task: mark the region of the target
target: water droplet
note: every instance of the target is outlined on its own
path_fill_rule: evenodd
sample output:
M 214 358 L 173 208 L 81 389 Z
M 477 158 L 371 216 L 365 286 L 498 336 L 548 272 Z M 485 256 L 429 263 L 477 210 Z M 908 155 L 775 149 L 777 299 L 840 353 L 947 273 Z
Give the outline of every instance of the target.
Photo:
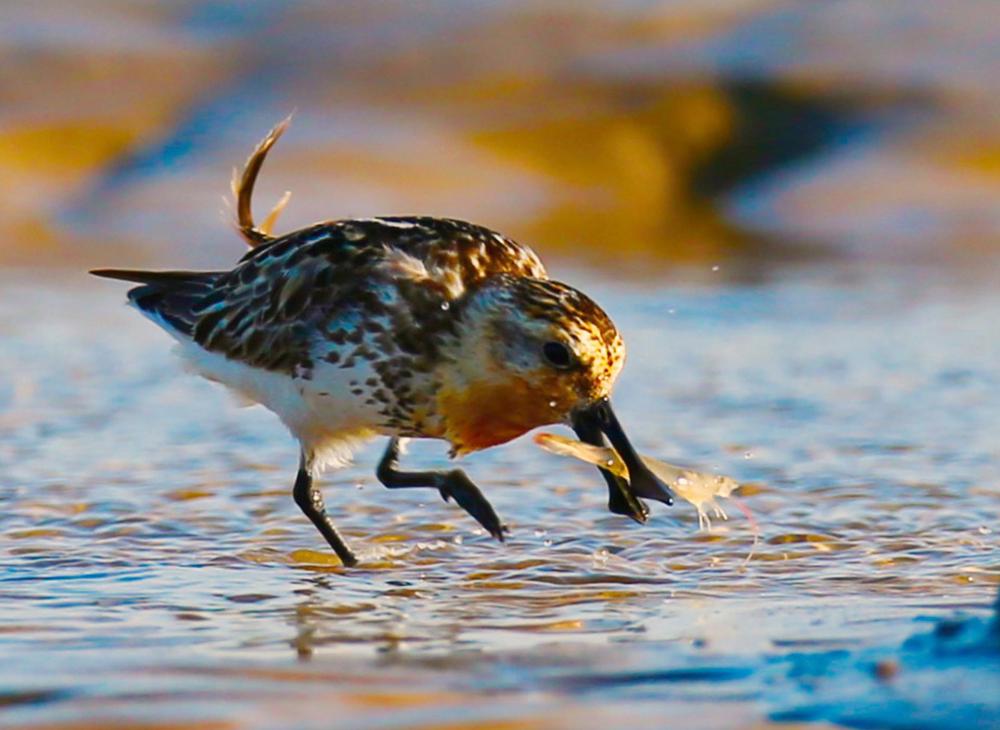
M 669 315 L 673 315 L 676 313 L 676 309 L 674 308 L 670 308 L 666 311 Z
M 614 460 L 611 458 L 610 458 L 606 460 L 606 465 L 609 466 L 609 467 L 614 465 Z
M 549 402 L 549 407 L 554 408 L 558 407 L 557 406 L 557 402 L 554 400 L 550 401 Z
M 541 537 L 545 535 L 546 535 L 546 530 L 542 529 L 536 529 L 533 534 L 537 537 Z
M 550 539 L 546 539 L 545 541 L 544 539 L 543 545 L 546 547 L 551 547 L 553 543 L 554 542 Z
M 450 309 L 450 303 L 446 301 L 441 303 L 440 307 L 441 309 L 446 311 Z
M 714 272 L 718 272 L 720 270 L 720 266 L 719 265 L 715 265 L 710 269 Z
M 753 453 L 750 451 L 746 451 L 744 454 L 744 459 L 750 459 L 753 457 Z
M 452 538 L 452 542 L 457 545 L 459 545 L 463 543 L 463 536 L 461 535 L 456 535 Z
M 676 481 L 676 485 L 679 486 L 683 486 L 688 484 L 689 480 L 685 477 L 679 477 Z

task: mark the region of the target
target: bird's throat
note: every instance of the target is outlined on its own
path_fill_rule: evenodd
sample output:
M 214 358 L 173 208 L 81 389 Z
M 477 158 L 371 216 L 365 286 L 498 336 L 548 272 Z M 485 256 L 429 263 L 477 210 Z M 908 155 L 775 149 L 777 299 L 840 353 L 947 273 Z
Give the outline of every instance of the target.
M 438 411 L 443 417 L 447 439 L 451 442 L 455 455 L 461 455 L 507 442 L 538 426 L 552 423 L 558 420 L 555 409 L 537 388 L 519 378 L 499 382 L 480 380 L 458 386 L 446 385 L 437 393 Z

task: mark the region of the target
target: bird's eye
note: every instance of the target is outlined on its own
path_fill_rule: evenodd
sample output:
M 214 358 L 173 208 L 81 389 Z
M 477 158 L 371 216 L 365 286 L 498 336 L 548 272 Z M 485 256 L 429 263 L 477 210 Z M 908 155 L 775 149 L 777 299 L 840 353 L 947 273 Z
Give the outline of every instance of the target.
M 565 344 L 553 341 L 545 343 L 543 347 L 543 354 L 547 362 L 558 369 L 563 369 L 567 368 L 573 363 L 573 357 L 571 351 Z

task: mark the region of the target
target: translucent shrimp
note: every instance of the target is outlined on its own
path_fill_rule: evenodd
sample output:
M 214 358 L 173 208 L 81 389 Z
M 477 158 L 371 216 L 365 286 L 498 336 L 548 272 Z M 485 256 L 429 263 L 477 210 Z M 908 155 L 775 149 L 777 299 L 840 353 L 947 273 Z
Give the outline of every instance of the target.
M 695 506 L 698 512 L 699 530 L 711 530 L 710 512 L 714 518 L 729 519 L 726 513 L 716 498 L 729 498 L 741 485 L 729 476 L 710 474 L 670 464 L 651 457 L 641 455 L 642 460 L 651 471 L 668 485 L 680 497 Z M 534 438 L 535 443 L 551 453 L 572 457 L 603 468 L 623 478 L 628 479 L 628 469 L 613 449 L 598 447 L 550 433 L 539 433 Z

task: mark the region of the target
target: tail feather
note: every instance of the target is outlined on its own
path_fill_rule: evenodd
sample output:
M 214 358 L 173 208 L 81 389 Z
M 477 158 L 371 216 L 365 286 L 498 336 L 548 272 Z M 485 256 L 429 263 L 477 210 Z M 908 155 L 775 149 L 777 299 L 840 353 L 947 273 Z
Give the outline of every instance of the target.
M 126 281 L 144 284 L 157 284 L 163 287 L 168 287 L 172 284 L 182 285 L 202 280 L 205 276 L 215 272 L 203 272 L 179 270 L 167 271 L 154 271 L 123 269 L 104 268 L 90 270 L 90 274 L 104 278 Z
M 90 273 L 100 277 L 133 282 L 141 284 L 129 290 L 127 294 L 130 303 L 156 322 L 185 336 L 191 336 L 198 317 L 196 310 L 201 301 L 210 293 L 221 274 L 217 272 L 177 271 L 149 271 L 118 269 L 94 269 Z
M 171 271 L 146 271 L 108 268 L 91 270 L 91 274 L 105 278 L 134 282 L 141 285 L 129 290 L 127 295 L 130 302 L 151 319 L 167 329 L 191 337 L 200 313 L 198 307 L 224 274 L 220 272 Z M 290 124 L 290 116 L 274 127 L 258 145 L 247 161 L 241 173 L 235 174 L 231 185 L 237 206 L 237 227 L 251 249 L 276 240 L 270 233 L 275 221 L 288 201 L 290 194 L 285 193 L 259 227 L 254 223 L 251 207 L 252 194 L 257 177 L 268 153 Z
M 290 193 L 286 193 L 268 215 L 263 225 L 259 227 L 254 223 L 251 206 L 252 194 L 257 177 L 268 153 L 290 124 L 291 115 L 273 128 L 259 144 L 248 159 L 241 173 L 233 175 L 232 189 L 237 205 L 237 228 L 251 249 L 273 240 L 270 230 L 275 220 L 288 201 Z

